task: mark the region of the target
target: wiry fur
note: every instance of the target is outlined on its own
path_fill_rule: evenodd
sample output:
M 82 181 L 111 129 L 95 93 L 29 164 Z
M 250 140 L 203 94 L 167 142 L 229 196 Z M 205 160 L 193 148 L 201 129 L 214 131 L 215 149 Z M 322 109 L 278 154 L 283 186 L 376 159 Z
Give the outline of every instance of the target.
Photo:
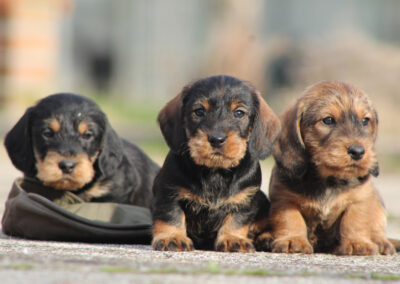
M 35 178 L 45 186 L 58 190 L 68 190 L 73 191 L 87 201 L 102 201 L 134 204 L 149 207 L 152 199 L 152 184 L 159 167 L 136 146 L 120 138 L 111 127 L 105 115 L 93 101 L 79 95 L 64 93 L 49 96 L 41 100 L 34 106 L 30 107 L 6 136 L 5 143 L 8 153 L 15 167 L 22 171 L 26 177 Z M 62 163 L 75 164 L 69 172 L 63 171 Z
M 377 114 L 370 101 L 362 91 L 348 84 L 336 81 L 319 83 L 307 89 L 302 97 L 298 100 L 281 115 L 282 133 L 273 153 L 276 163 L 271 176 L 270 185 L 270 197 L 271 201 L 270 218 L 272 234 L 268 232 L 260 236 L 266 250 L 271 248 L 273 252 L 300 253 L 325 252 L 333 252 L 337 254 L 358 255 L 392 254 L 396 251 L 385 235 L 386 222 L 385 211 L 381 200 L 371 181 L 371 176 L 378 176 L 379 168 L 374 147 L 377 134 L 378 120 Z M 349 148 L 355 145 L 364 149 L 366 153 L 353 159 Z
M 223 251 L 237 251 L 248 252 L 254 250 L 253 237 L 265 227 L 269 202 L 264 194 L 260 191 L 261 175 L 259 160 L 268 156 L 280 131 L 279 120 L 259 94 L 252 86 L 236 78 L 222 75 L 202 79 L 186 87 L 162 109 L 158 117 L 161 130 L 171 150 L 168 155 L 160 172 L 156 178 L 153 187 L 155 199 L 152 212 L 154 221 L 153 248 L 159 250 L 185 251 L 195 249 L 213 249 Z M 214 144 L 217 137 L 224 137 L 221 145 Z

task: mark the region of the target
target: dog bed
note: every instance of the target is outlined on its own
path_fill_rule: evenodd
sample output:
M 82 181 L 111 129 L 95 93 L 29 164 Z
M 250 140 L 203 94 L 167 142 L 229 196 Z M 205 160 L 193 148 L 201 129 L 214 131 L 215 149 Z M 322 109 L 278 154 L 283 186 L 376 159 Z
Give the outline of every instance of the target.
M 37 240 L 106 243 L 122 243 L 149 244 L 151 240 L 152 226 L 152 220 L 150 210 L 146 208 L 137 206 L 113 203 L 105 203 L 85 202 L 79 197 L 68 191 L 60 191 L 44 187 L 33 179 L 20 178 L 15 180 L 6 202 L 6 206 L 2 221 L 2 229 L 5 234 L 11 236 Z

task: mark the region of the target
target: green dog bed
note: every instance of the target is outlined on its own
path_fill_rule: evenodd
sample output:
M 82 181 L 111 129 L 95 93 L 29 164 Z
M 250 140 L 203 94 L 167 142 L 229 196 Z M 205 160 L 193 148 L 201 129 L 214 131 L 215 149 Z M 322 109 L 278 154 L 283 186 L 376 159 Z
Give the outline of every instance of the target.
M 37 240 L 66 241 L 76 242 L 149 244 L 151 240 L 152 226 L 152 220 L 150 210 L 142 207 L 124 204 L 85 202 L 79 197 L 68 191 L 60 191 L 45 187 L 33 180 L 20 178 L 15 180 L 6 202 L 6 206 L 2 221 L 2 230 L 6 235 Z

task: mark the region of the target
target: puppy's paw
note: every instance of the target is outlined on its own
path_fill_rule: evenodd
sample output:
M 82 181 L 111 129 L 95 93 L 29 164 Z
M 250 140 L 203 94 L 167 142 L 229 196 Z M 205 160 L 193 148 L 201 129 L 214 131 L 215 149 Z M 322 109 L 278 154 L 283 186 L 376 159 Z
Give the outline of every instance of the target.
M 255 241 L 255 246 L 257 251 L 271 251 L 272 247 L 273 238 L 270 232 L 264 232 L 257 237 Z
M 378 246 L 372 242 L 368 240 L 358 239 L 343 239 L 338 247 L 335 249 L 334 253 L 338 255 L 379 255 Z
M 156 237 L 153 239 L 152 246 L 154 250 L 165 251 L 190 251 L 194 250 L 194 248 L 193 243 L 191 239 L 185 236 L 181 235 L 172 235 L 174 236 L 164 237 L 166 238 L 160 237 Z
M 298 253 L 309 254 L 313 253 L 313 248 L 309 242 L 305 237 L 300 237 L 296 236 L 298 237 L 289 237 L 277 239 L 276 240 L 272 242 L 272 252 L 279 253 Z
M 385 255 L 394 255 L 396 252 L 396 250 L 392 243 L 388 240 L 388 239 L 384 238 L 376 241 L 373 241 L 377 244 L 378 248 L 380 254 Z
M 227 252 L 254 252 L 255 250 L 254 246 L 251 240 L 247 238 L 238 237 L 233 235 L 223 235 L 225 236 L 218 237 L 215 246 L 216 251 Z

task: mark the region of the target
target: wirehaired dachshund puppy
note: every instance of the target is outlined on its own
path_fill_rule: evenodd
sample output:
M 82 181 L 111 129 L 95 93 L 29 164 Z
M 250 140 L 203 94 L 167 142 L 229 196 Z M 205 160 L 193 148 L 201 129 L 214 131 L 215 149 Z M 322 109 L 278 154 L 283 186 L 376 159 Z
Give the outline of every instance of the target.
M 342 255 L 362 255 L 391 254 L 395 253 L 394 247 L 386 236 L 386 218 L 383 203 L 371 180 L 371 176 L 378 176 L 379 168 L 374 146 L 377 134 L 378 120 L 377 113 L 364 92 L 346 83 L 333 81 L 319 83 L 307 89 L 304 95 L 299 99 L 281 115 L 282 133 L 276 145 L 273 153 L 276 163 L 271 175 L 269 195 L 271 201 L 270 216 L 272 231 L 272 240 L 267 232 L 259 237 L 264 240 L 266 248 L 271 245 L 273 252 L 296 253 L 328 252 Z
M 236 252 L 250 252 L 255 250 L 252 239 L 266 225 L 269 205 L 269 201 L 260 190 L 261 180 L 261 172 L 259 160 L 267 157 L 272 150 L 272 145 L 280 132 L 279 120 L 258 92 L 251 85 L 233 77 L 221 75 L 205 78 L 187 86 L 160 111 L 158 118 L 161 130 L 170 150 L 164 164 L 155 180 L 153 190 L 154 195 L 153 218 L 154 225 L 152 246 L 156 250 L 185 251 L 201 249 Z
M 39 101 L 35 106 L 28 108 L 23 116 L 9 132 L 5 139 L 5 145 L 12 162 L 16 168 L 22 171 L 25 177 L 35 179 L 45 186 L 58 190 L 65 190 L 72 191 L 87 201 L 127 203 L 146 207 L 150 207 L 152 196 L 152 184 L 159 167 L 136 146 L 120 138 L 111 127 L 106 116 L 93 101 L 78 95 L 66 93 L 59 93 L 47 97 Z

